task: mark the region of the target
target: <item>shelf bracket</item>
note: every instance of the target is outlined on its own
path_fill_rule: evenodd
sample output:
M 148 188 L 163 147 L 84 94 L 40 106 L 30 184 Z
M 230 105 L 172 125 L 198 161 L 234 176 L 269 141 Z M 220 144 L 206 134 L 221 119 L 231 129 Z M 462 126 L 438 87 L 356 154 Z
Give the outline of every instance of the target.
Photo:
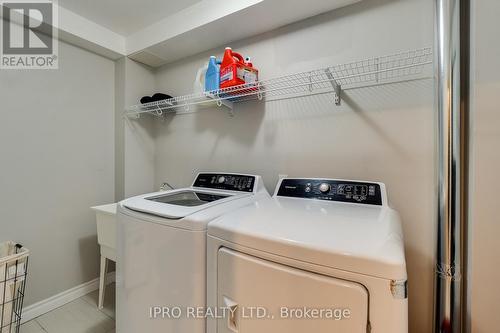
M 222 105 L 228 108 L 231 115 L 233 115 L 233 113 L 234 103 L 228 100 L 220 99 L 221 105 Z
M 129 112 L 125 112 L 123 115 L 124 119 L 140 119 L 140 113 Z
M 335 105 L 340 106 L 341 104 L 341 86 L 335 79 L 329 68 L 325 68 L 325 73 L 328 79 L 332 85 L 333 89 L 334 89 L 333 94 L 334 92 L 334 99 Z
M 215 101 L 217 106 L 219 107 L 224 106 L 227 108 L 228 108 L 228 112 L 231 117 L 234 116 L 234 110 L 233 112 L 234 107 L 234 103 L 231 101 L 220 97 L 218 93 L 213 94 L 211 93 L 205 93 L 205 96 Z
M 233 102 L 229 101 L 222 101 L 222 105 L 226 106 L 228 110 L 228 113 L 230 117 L 234 117 L 234 113 Z

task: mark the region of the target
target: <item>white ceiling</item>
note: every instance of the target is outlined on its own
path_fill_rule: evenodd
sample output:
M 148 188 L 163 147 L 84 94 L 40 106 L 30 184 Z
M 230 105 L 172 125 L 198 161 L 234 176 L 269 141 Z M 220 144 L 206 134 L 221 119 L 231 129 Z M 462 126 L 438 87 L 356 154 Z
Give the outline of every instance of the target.
M 104 0 L 88 0 L 84 1 L 80 0 L 58 0 L 60 6 L 102 26 L 122 36 L 127 36 L 152 24 L 164 18 L 176 13 L 201 1 L 202 0 Z
M 59 0 L 59 18 L 57 28 L 59 39 L 115 60 L 125 56 L 153 67 L 157 67 L 206 50 L 224 46 L 229 43 L 263 33 L 300 20 L 364 0 Z

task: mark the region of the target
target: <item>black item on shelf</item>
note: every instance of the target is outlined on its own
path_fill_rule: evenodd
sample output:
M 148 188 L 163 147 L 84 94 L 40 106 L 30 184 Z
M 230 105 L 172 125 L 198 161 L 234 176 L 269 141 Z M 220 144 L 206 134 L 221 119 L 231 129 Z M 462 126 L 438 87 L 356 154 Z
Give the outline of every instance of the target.
M 141 98 L 140 101 L 141 104 L 146 104 L 152 102 L 153 102 L 153 101 L 152 97 L 149 96 L 145 96 Z
M 157 101 L 172 99 L 173 97 L 169 95 L 161 93 L 156 93 L 152 96 L 145 96 L 140 99 L 140 103 L 143 104 L 145 104 L 153 102 L 159 102 Z
M 157 101 L 168 99 L 172 99 L 173 97 L 169 95 L 161 93 L 156 93 L 152 96 L 152 100 L 156 102 Z

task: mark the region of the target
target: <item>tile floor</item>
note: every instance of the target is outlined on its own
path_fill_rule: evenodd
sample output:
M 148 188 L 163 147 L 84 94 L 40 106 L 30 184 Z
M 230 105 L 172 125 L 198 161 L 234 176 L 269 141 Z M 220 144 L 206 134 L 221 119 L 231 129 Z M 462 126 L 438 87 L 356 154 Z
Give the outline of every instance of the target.
M 21 326 L 20 333 L 115 333 L 115 284 L 110 284 L 106 289 L 106 294 L 103 310 L 97 310 L 98 291 L 95 291 L 26 323 Z

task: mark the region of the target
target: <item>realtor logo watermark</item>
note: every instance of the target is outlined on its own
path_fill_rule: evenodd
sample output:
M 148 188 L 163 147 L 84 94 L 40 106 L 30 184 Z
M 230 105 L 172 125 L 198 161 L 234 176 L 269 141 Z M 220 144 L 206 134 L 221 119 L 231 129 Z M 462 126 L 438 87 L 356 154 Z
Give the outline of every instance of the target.
M 58 69 L 58 50 L 57 27 L 58 18 L 57 13 L 57 5 L 55 1 L 45 0 L 40 0 L 22 1 L 16 0 L 4 1 L 0 0 L 0 8 L 2 12 L 1 36 L 0 63 L 0 69 Z

